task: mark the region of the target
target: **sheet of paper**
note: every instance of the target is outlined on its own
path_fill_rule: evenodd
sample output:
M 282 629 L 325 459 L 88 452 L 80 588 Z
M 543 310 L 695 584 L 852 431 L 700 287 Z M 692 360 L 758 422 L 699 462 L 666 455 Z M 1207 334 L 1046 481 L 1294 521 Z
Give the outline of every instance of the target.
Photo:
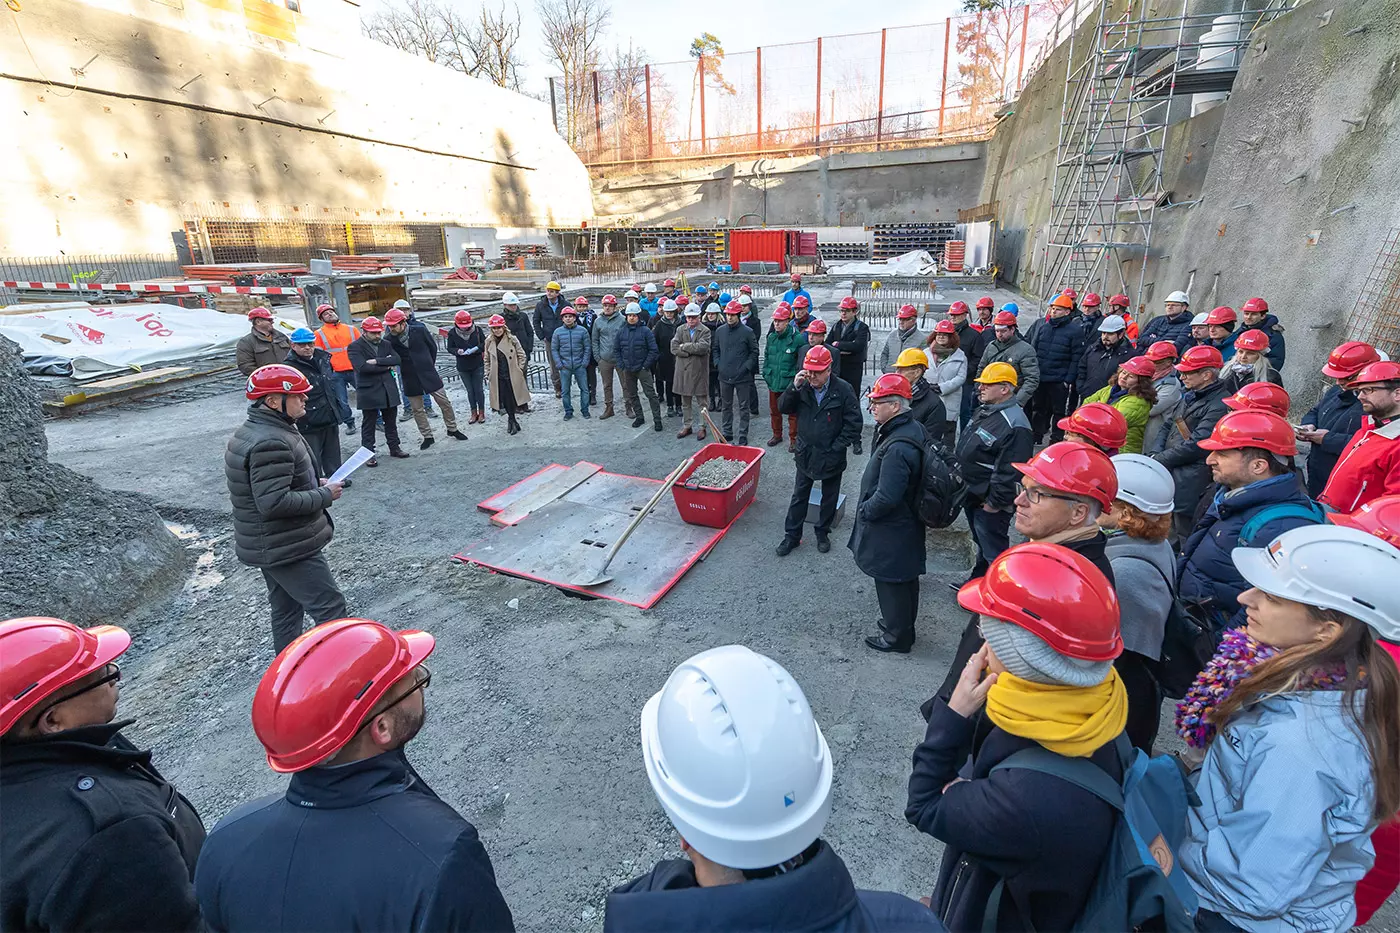
M 341 482 L 374 456 L 374 452 L 362 446 L 356 451 L 329 478 L 329 483 Z

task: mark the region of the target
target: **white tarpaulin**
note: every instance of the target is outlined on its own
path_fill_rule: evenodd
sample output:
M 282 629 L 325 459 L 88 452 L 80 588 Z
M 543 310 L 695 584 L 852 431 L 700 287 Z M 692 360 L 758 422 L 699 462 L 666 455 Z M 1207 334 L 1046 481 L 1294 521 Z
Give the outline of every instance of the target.
M 25 358 L 70 360 L 74 376 L 80 377 L 140 368 L 156 362 L 177 361 L 231 348 L 250 329 L 246 317 L 203 309 L 188 309 L 166 304 L 134 304 L 118 306 L 69 306 L 28 313 L 0 314 L 0 335 L 18 343 Z M 296 322 L 278 320 L 279 327 L 296 326 Z M 11 312 L 23 309 L 22 305 L 4 309 Z
M 886 260 L 874 261 L 858 261 L 835 263 L 828 266 L 827 271 L 832 275 L 881 276 L 910 276 L 931 275 L 936 273 L 937 267 L 934 257 L 924 250 L 915 250 Z

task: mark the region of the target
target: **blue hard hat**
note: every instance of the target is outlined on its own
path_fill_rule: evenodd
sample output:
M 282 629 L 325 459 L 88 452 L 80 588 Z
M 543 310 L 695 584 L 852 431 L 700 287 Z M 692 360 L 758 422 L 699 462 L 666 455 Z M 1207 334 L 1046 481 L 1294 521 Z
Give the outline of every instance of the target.
M 708 286 L 709 290 L 714 291 L 719 289 L 721 287 L 717 281 L 713 281 Z
M 696 295 L 706 294 L 707 290 L 704 285 L 699 285 L 693 290 Z
M 718 300 L 721 305 L 727 305 L 731 299 L 732 296 L 727 292 L 723 292 L 719 295 Z
M 1019 315 L 1019 306 L 1014 302 L 1006 302 L 1000 310 L 1008 312 L 1014 315 Z
M 307 344 L 315 342 L 315 334 L 308 328 L 302 327 L 293 331 L 289 336 L 290 342 L 297 344 Z

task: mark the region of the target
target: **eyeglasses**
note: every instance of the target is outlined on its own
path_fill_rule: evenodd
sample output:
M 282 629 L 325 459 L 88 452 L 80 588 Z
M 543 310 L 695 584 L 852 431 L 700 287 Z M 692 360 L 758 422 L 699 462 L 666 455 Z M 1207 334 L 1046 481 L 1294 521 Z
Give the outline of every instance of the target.
M 382 709 L 366 718 L 366 719 L 356 731 L 356 735 L 367 727 L 375 718 L 388 712 L 396 706 L 400 704 L 416 693 L 427 689 L 431 681 L 432 673 L 425 665 L 418 665 L 424 674 L 414 685 L 414 686 Z
M 88 685 L 54 700 L 41 708 L 32 718 L 36 725 L 46 712 L 61 704 L 111 683 L 121 681 L 121 672 L 119 666 L 110 662 L 107 666 L 111 672 Z
M 1023 483 L 1016 483 L 1017 495 L 1024 495 L 1030 504 L 1038 504 L 1044 499 L 1058 499 L 1079 504 L 1084 501 L 1080 498 L 1075 496 L 1055 493 L 1047 491 L 1042 487 L 1028 487 Z
M 1369 385 L 1356 388 L 1352 391 L 1359 396 L 1365 394 L 1395 391 L 1396 386 L 1378 385 Z

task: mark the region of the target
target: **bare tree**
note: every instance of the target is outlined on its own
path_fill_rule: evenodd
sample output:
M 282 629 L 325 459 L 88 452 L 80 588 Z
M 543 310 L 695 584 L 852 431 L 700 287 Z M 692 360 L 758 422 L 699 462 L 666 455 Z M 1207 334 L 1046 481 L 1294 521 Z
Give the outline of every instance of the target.
M 515 49 L 521 34 L 521 19 L 518 6 L 513 4 L 514 17 L 508 15 L 503 1 L 501 7 L 494 12 L 485 7 L 481 7 L 476 35 L 477 43 L 474 49 L 478 75 L 501 87 L 519 91 L 520 87 L 519 69 L 522 63 Z
M 545 50 L 561 73 L 562 107 L 565 118 L 563 130 L 566 140 L 577 149 L 586 136 L 588 103 L 591 92 L 592 76 L 599 67 L 602 35 L 610 21 L 611 11 L 606 0 L 535 0 L 545 39 Z
M 435 0 L 403 0 L 398 4 L 382 6 L 363 22 L 362 27 L 365 34 L 370 38 L 436 62 L 448 48 L 443 26 L 444 17 L 456 18 L 455 12 L 442 6 Z
M 381 6 L 363 22 L 363 30 L 368 37 L 470 75 L 484 78 L 502 87 L 518 90 L 520 61 L 515 47 L 521 35 L 519 7 L 514 7 L 514 17 L 507 13 L 504 3 L 495 11 L 482 7 L 475 22 L 465 17 L 447 0 L 402 0 Z

